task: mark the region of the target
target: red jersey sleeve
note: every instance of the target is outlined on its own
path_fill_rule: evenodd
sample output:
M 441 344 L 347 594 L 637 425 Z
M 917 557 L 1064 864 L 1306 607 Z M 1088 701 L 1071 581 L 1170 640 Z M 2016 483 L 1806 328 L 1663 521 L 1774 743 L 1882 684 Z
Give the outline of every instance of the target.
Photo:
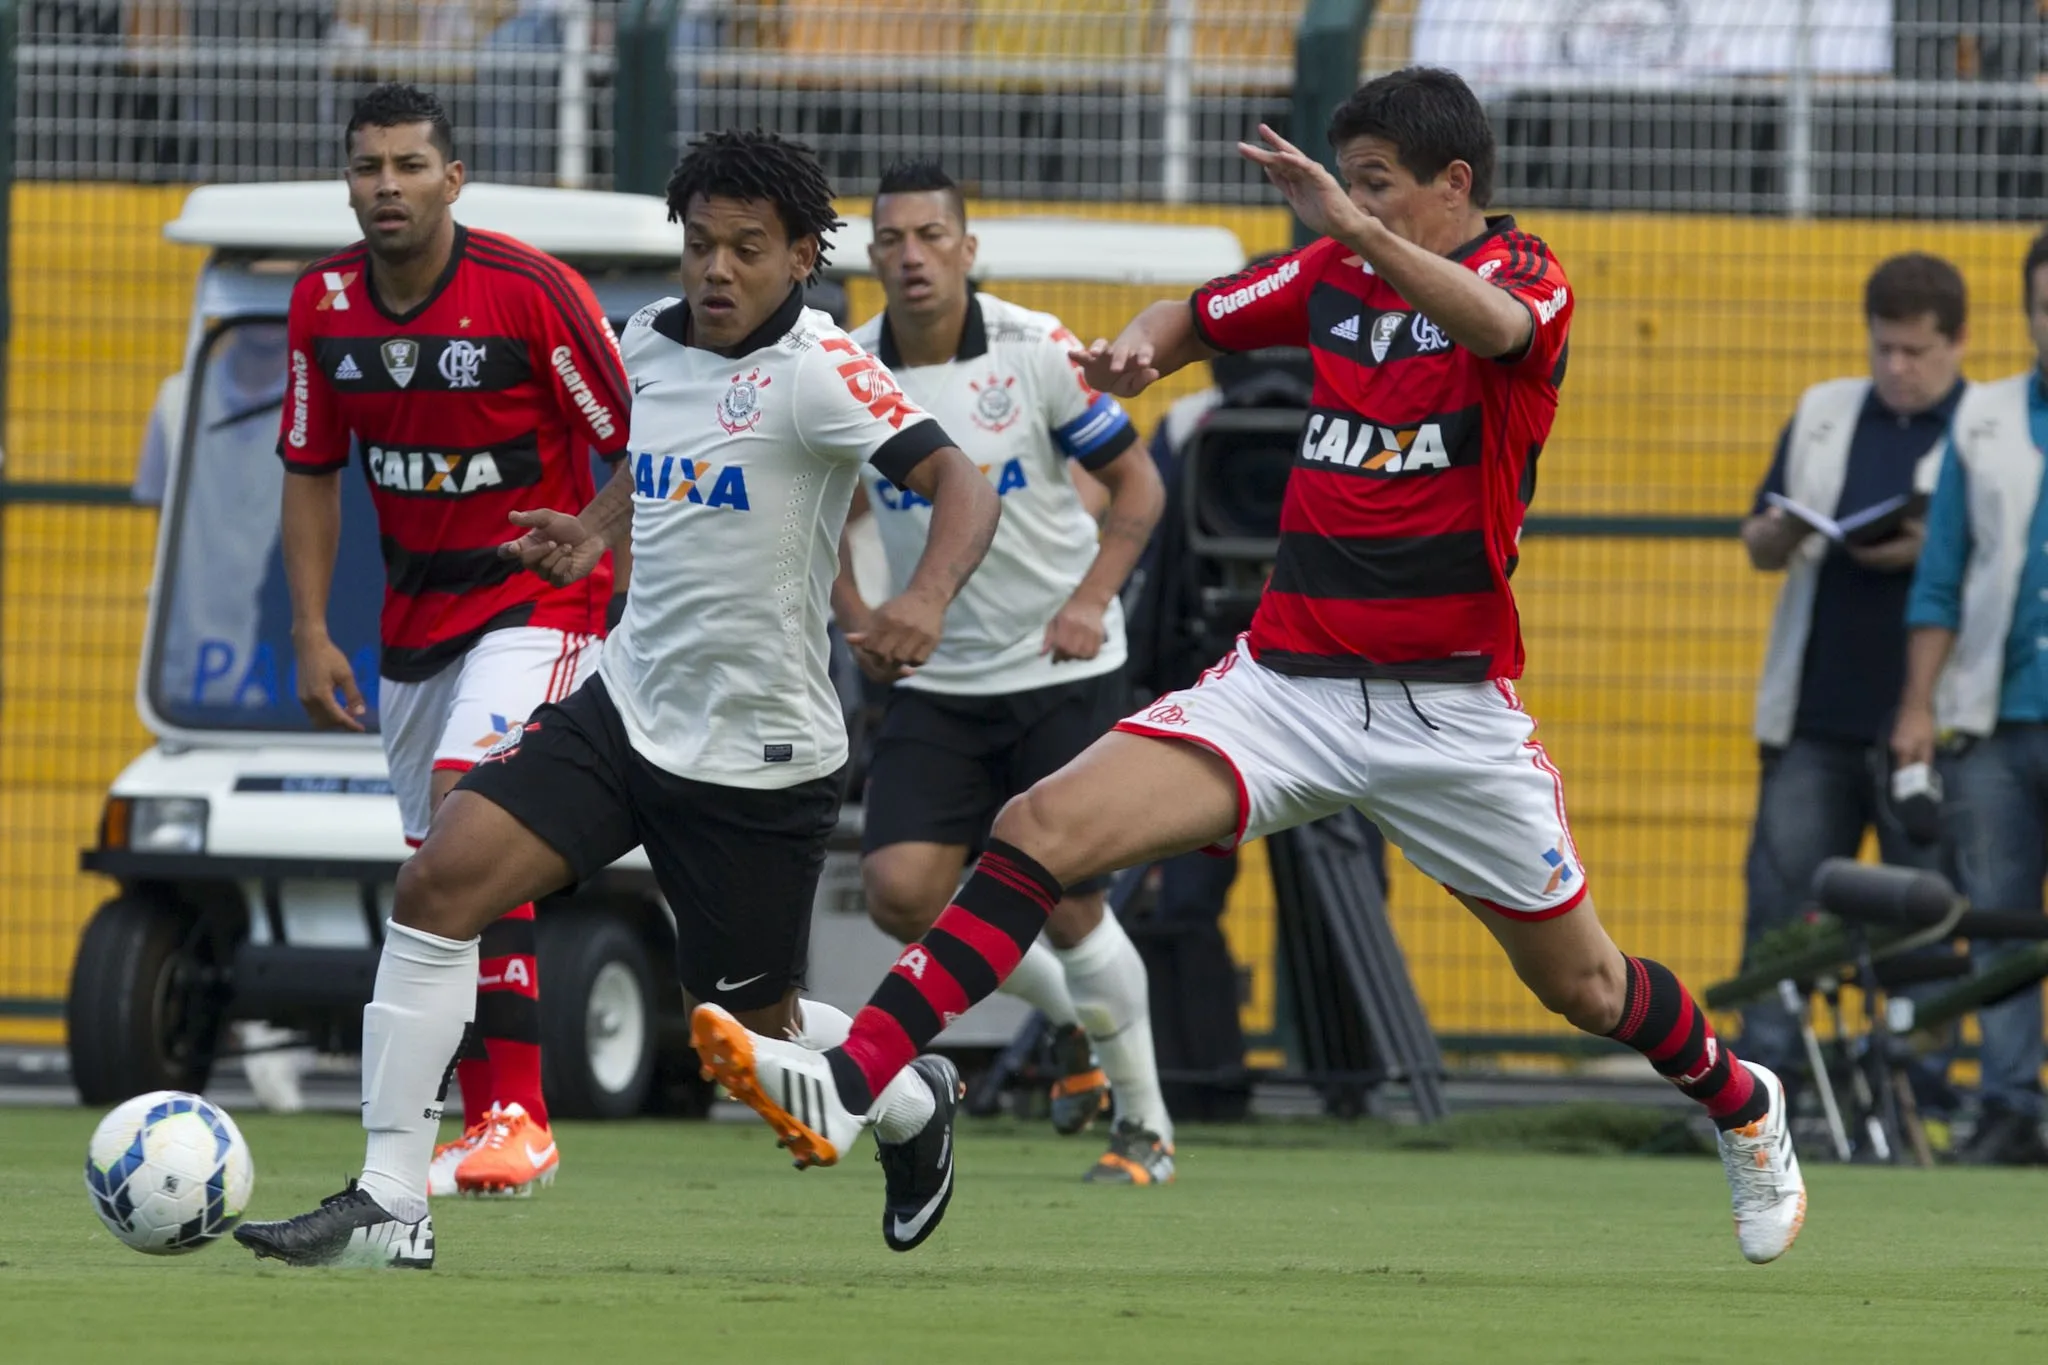
M 614 456 L 625 450 L 629 435 L 630 390 L 615 336 L 586 281 L 576 271 L 555 262 L 558 287 L 536 292 L 541 334 L 546 342 L 545 373 L 565 417 L 601 455 Z
M 1195 291 L 1190 300 L 1196 333 L 1208 346 L 1228 353 L 1273 346 L 1304 346 L 1308 344 L 1308 303 L 1323 264 L 1337 243 L 1324 238 L 1305 247 L 1203 285 Z
M 1529 344 L 1520 354 L 1500 357 L 1501 363 L 1533 373 L 1548 374 L 1555 371 L 1565 349 L 1575 304 L 1562 268 L 1542 240 L 1518 231 L 1508 231 L 1495 240 L 1475 265 L 1481 278 L 1511 294 L 1527 308 L 1534 324 Z
M 317 354 L 317 315 L 355 276 L 348 272 L 323 272 L 316 268 L 299 279 L 288 307 L 288 370 L 278 449 L 289 471 L 312 474 L 330 473 L 348 465 L 352 434 Z M 328 277 L 339 278 L 347 273 L 347 280 L 336 286 Z

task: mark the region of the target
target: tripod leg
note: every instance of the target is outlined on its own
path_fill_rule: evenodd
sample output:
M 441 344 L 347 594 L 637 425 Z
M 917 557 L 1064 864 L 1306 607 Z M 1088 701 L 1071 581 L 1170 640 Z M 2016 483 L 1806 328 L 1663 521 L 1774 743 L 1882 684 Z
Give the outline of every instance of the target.
M 1812 1026 L 1807 999 L 1791 979 L 1779 982 L 1780 999 L 1784 1006 L 1798 1021 L 1810 1072 L 1821 1103 L 1829 1132 L 1839 1160 L 1846 1163 L 1852 1159 L 1853 1150 L 1835 1094 L 1832 1079 L 1816 1033 Z

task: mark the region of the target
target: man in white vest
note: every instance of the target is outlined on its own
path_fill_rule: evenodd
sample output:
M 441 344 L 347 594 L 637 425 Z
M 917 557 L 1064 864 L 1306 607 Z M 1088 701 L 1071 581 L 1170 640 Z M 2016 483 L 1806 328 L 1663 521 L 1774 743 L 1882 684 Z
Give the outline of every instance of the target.
M 2040 912 L 2048 866 L 2048 500 L 2040 497 L 2048 431 L 2048 233 L 2042 234 L 2025 255 L 2022 274 L 2028 327 L 2039 356 L 2036 366 L 2010 379 L 1973 386 L 1956 409 L 1927 520 L 1926 546 L 1908 598 L 1908 668 L 1891 746 L 1900 765 L 1929 762 L 1940 746 L 1946 798 L 1942 809 L 1962 891 L 1977 908 Z M 1961 1155 L 1966 1160 L 2007 1165 L 2048 1162 L 2042 1134 L 2043 1005 L 2039 984 L 1979 1013 L 1983 1077 L 1979 1128 Z M 1973 944 L 1980 972 L 2026 944 Z
M 1869 334 L 1870 374 L 1815 384 L 1802 395 L 1741 534 L 1756 569 L 1785 572 L 1758 690 L 1755 724 L 1762 768 L 1757 814 L 1747 860 L 1746 957 L 1764 935 L 1790 921 L 1805 902 L 1814 871 L 1826 857 L 1854 856 L 1873 827 L 1885 862 L 1931 869 L 1940 861 L 1939 840 L 1913 838 L 1888 801 L 1889 756 L 1885 746 L 1905 664 L 1905 602 L 1925 530 L 1913 502 L 1840 541 L 1811 522 L 1846 521 L 1931 490 L 1952 412 L 1967 387 L 1959 375 L 1965 337 L 1966 285 L 1953 265 L 1930 255 L 1909 253 L 1882 262 L 1865 283 L 1864 312 Z M 1788 1077 L 1805 1070 L 1795 1018 L 1773 1001 L 1753 1006 L 1744 1015 L 1743 1052 Z M 1915 1087 L 1936 1110 L 1948 1107 L 1932 1075 Z

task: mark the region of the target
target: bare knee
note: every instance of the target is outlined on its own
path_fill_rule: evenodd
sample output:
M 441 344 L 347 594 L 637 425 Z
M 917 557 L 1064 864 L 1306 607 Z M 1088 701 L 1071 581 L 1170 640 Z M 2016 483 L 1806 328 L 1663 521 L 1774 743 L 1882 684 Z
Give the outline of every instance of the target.
M 1066 814 L 1059 799 L 1047 782 L 1042 781 L 1006 803 L 999 813 L 991 829 L 992 836 L 1043 861 L 1046 851 L 1064 842 L 1069 833 Z
M 1624 1006 L 1625 979 L 1619 954 L 1610 957 L 1602 956 L 1555 969 L 1540 977 L 1526 981 L 1545 1007 L 1585 1032 L 1600 1035 L 1611 1033 L 1620 1022 Z
M 941 913 L 957 881 L 957 867 L 951 878 L 940 877 L 930 869 L 907 867 L 889 857 L 886 849 L 864 859 L 862 869 L 864 894 L 870 920 L 880 929 L 900 942 L 911 943 L 920 938 Z
M 916 896 L 905 896 L 902 886 L 867 878 L 865 886 L 868 914 L 875 926 L 899 942 L 910 943 L 920 938 L 936 919 L 940 906 L 936 907 Z
M 473 880 L 427 847 L 401 866 L 396 882 L 392 921 L 411 929 L 458 941 L 475 938 L 499 911 L 477 903 Z

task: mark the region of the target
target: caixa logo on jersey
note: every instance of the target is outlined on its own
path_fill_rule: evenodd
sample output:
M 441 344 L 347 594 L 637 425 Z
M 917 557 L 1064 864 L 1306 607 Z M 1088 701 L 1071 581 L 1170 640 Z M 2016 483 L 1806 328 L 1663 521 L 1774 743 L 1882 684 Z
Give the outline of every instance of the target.
M 1397 426 L 1378 423 L 1356 414 L 1326 410 L 1312 410 L 1305 426 L 1299 456 L 1303 463 L 1344 469 L 1370 476 L 1423 475 L 1479 463 L 1479 422 L 1477 409 L 1465 409 L 1418 423 Z
M 687 457 L 640 452 L 633 456 L 636 495 L 642 499 L 685 503 L 743 512 L 752 510 L 743 465 L 729 464 L 721 467 Z
M 447 452 L 399 448 L 372 442 L 365 445 L 366 465 L 369 481 L 381 491 L 402 495 L 443 497 L 462 496 L 498 489 L 531 486 L 539 482 L 540 462 L 537 448 L 531 444 L 467 451 Z
M 1030 486 L 1021 458 L 1013 458 L 999 465 L 985 464 L 977 466 L 985 476 L 993 478 L 998 498 Z M 879 479 L 874 482 L 875 501 L 888 510 L 901 511 L 932 507 L 931 502 L 913 490 L 898 487 L 887 479 Z

